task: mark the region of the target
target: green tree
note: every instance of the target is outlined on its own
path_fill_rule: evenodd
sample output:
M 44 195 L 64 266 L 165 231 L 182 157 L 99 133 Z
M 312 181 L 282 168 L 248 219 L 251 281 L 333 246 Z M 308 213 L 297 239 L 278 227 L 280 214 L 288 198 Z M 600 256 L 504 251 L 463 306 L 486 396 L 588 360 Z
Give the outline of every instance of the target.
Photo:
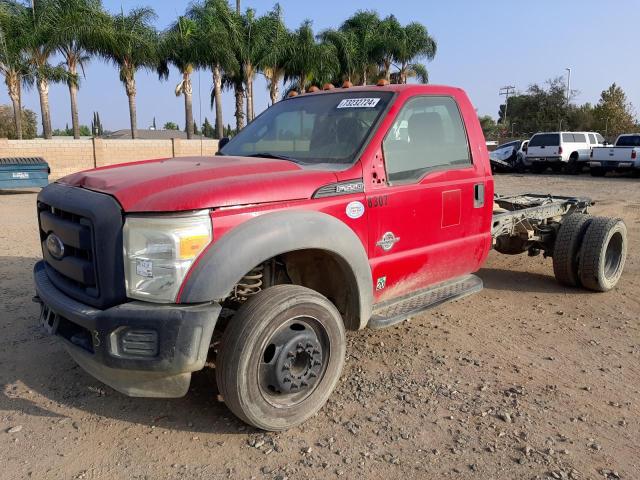
M 128 99 L 131 135 L 135 139 L 137 135 L 136 88 L 135 75 L 138 69 L 143 68 L 151 69 L 156 68 L 159 62 L 157 48 L 158 40 L 156 30 L 151 23 L 157 18 L 152 8 L 145 7 L 143 8 L 134 8 L 126 15 L 123 10 L 118 14 L 110 17 L 108 35 L 105 43 L 100 45 L 100 53 L 113 62 L 119 70 L 119 77 L 124 86 Z
M 176 123 L 172 122 L 166 122 L 163 127 L 164 130 L 179 130 L 179 126 Z
M 16 128 L 15 115 L 12 105 L 0 105 L 0 138 L 18 139 Z M 22 139 L 28 139 L 35 138 L 37 127 L 37 116 L 33 111 L 26 109 L 22 109 L 21 115 Z
M 599 101 L 594 110 L 595 121 L 601 131 L 605 132 L 605 135 L 613 138 L 623 133 L 628 133 L 634 131 L 636 124 L 636 120 L 634 117 L 633 105 L 629 102 L 625 93 L 622 88 L 614 82 L 609 88 L 601 92 L 601 96 Z
M 184 96 L 185 108 L 185 121 L 187 138 L 192 138 L 194 124 L 192 102 L 192 87 L 191 76 L 198 61 L 197 26 L 193 20 L 185 16 L 181 16 L 170 28 L 163 33 L 160 47 L 161 61 L 158 70 L 161 78 L 168 78 L 168 65 L 173 64 L 180 72 L 182 79 L 175 88 L 175 96 Z
M 91 54 L 96 53 L 101 45 L 105 44 L 109 23 L 109 16 L 103 9 L 100 0 L 50 0 L 43 14 L 43 21 L 50 25 L 48 43 L 55 46 L 64 60 L 68 76 L 67 80 L 70 96 L 72 125 L 74 138 L 79 138 L 81 132 L 79 123 L 77 97 L 79 84 L 78 79 L 78 68 L 84 73 L 84 65 L 89 59 Z
M 489 115 L 485 115 L 478 118 L 484 135 L 487 140 L 491 139 L 496 141 L 500 136 L 501 130 L 501 126 L 497 124 L 495 120 Z
M 103 127 L 101 123 L 100 117 L 98 112 L 94 112 L 91 127 L 91 133 L 94 135 L 98 137 L 103 136 L 104 132 Z
M 216 138 L 216 132 L 213 127 L 210 123 L 207 117 L 206 116 L 203 124 L 202 127 L 202 133 L 205 137 L 210 138 Z

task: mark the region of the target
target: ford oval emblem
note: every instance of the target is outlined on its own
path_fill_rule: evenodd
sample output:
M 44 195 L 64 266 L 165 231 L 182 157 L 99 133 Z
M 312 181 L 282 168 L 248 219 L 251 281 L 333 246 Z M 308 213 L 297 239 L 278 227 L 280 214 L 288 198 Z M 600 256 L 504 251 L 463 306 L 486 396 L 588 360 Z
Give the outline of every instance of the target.
M 63 258 L 65 251 L 64 243 L 62 241 L 58 236 L 51 232 L 46 239 L 46 247 L 51 256 L 56 259 L 59 260 Z

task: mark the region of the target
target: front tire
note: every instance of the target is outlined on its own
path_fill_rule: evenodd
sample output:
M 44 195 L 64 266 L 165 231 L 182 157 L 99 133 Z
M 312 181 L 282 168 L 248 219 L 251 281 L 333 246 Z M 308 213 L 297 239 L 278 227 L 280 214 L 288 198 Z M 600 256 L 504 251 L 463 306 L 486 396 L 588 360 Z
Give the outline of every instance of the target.
M 216 361 L 216 377 L 219 389 L 228 407 L 234 414 L 247 423 L 263 430 L 280 431 L 288 429 L 303 422 L 315 414 L 325 403 L 338 382 L 345 360 L 346 339 L 342 318 L 333 304 L 325 297 L 310 289 L 295 285 L 278 285 L 267 289 L 250 298 L 236 313 L 225 330 Z

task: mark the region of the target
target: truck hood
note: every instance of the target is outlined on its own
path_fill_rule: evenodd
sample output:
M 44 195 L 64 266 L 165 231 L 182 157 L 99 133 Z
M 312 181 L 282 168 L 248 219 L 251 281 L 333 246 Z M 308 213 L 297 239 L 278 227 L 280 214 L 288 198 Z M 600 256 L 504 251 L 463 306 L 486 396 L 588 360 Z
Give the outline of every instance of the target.
M 333 172 L 309 170 L 289 161 L 273 159 L 224 156 L 209 157 L 187 157 L 152 160 L 105 167 L 73 174 L 63 178 L 58 182 L 111 195 L 117 199 L 126 212 L 161 212 L 180 211 L 280 201 L 286 201 L 310 198 L 319 187 L 336 181 L 336 176 Z

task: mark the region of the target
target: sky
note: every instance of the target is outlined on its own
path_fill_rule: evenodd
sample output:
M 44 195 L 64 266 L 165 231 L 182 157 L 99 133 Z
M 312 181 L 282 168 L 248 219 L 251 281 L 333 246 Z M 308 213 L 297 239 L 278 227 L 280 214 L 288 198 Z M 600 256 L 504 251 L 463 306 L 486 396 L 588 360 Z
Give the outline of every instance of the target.
M 572 101 L 579 104 L 587 102 L 597 103 L 601 92 L 614 82 L 622 87 L 633 104 L 640 108 L 640 65 L 631 53 L 638 44 L 638 31 L 632 18 L 640 6 L 640 0 L 621 0 L 614 2 L 587 0 L 538 0 L 534 2 L 518 0 L 449 0 L 445 2 L 432 0 L 391 1 L 387 0 L 321 0 L 314 2 L 298 0 L 280 0 L 286 24 L 293 29 L 306 19 L 311 19 L 316 32 L 338 25 L 358 9 L 374 9 L 383 17 L 392 13 L 404 24 L 415 21 L 423 23 L 438 43 L 436 58 L 427 64 L 432 84 L 454 85 L 465 89 L 480 114 L 496 117 L 500 101 L 499 88 L 506 85 L 514 85 L 517 91 L 525 91 L 532 82 L 541 84 L 550 78 L 567 75 L 566 68 L 571 68 L 571 89 L 579 91 Z M 98 111 L 104 128 L 110 131 L 129 127 L 127 98 L 115 67 L 95 57 L 87 64 L 78 95 L 80 123 L 90 125 L 94 110 Z M 182 97 L 175 97 L 174 89 L 180 78 L 173 68 L 168 81 L 160 81 L 155 73 L 142 71 L 137 74 L 137 100 L 138 128 L 149 128 L 155 116 L 158 128 L 170 120 L 184 128 L 184 103 Z M 190 1 L 170 0 L 102 0 L 105 8 L 113 13 L 144 5 L 153 7 L 158 15 L 157 28 L 164 29 L 185 10 Z M 214 115 L 209 106 L 211 73 L 203 70 L 193 75 L 194 117 L 199 126 L 206 116 L 213 123 Z M 64 85 L 53 85 L 49 88 L 53 128 L 62 128 L 71 123 L 68 88 Z M 264 79 L 259 75 L 254 88 L 256 114 L 268 106 L 268 93 Z M 260 14 L 270 10 L 275 2 L 271 0 L 242 0 L 242 8 L 253 8 Z M 229 91 L 223 94 L 224 123 L 233 124 L 233 94 Z M 24 92 L 23 105 L 40 115 L 37 89 Z M 0 88 L 0 104 L 10 104 L 6 88 Z M 629 11 L 629 16 L 615 14 Z

